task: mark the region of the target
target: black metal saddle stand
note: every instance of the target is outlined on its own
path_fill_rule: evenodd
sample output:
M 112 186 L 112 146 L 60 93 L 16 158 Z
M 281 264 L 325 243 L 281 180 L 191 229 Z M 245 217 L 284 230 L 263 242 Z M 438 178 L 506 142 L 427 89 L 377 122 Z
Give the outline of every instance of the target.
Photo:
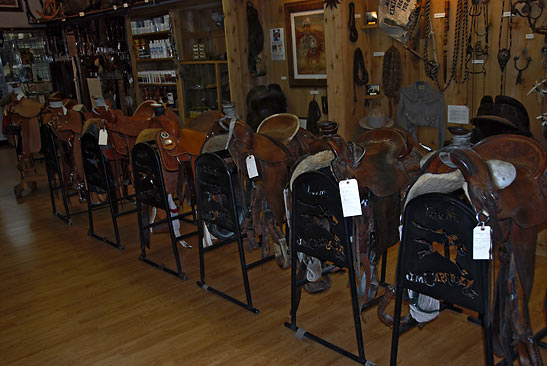
M 374 364 L 366 360 L 364 348 L 359 302 L 354 267 L 354 254 L 350 239 L 352 224 L 352 218 L 343 216 L 339 189 L 338 185 L 334 179 L 321 171 L 312 171 L 300 175 L 293 183 L 291 215 L 291 310 L 291 323 L 286 322 L 285 326 L 295 331 L 298 337 L 306 337 L 343 355 L 355 361 L 365 365 Z M 315 257 L 322 261 L 332 262 L 336 267 L 347 268 L 349 283 L 354 324 L 358 351 L 357 355 L 297 326 L 297 310 L 299 306 L 301 286 L 308 282 L 305 278 L 299 281 L 297 277 L 297 256 L 299 252 Z
M 88 235 L 106 243 L 121 250 L 124 249 L 120 239 L 118 224 L 117 219 L 122 216 L 136 212 L 136 208 L 131 209 L 124 211 L 120 211 L 118 203 L 127 200 L 131 196 L 123 197 L 116 197 L 116 186 L 110 166 L 105 158 L 103 150 L 106 146 L 100 146 L 98 143 L 98 129 L 95 125 L 91 125 L 81 138 L 83 166 L 86 179 L 86 196 L 88 208 L 89 230 Z M 95 233 L 93 218 L 93 209 L 108 205 L 110 210 L 115 237 L 115 242 L 104 236 L 101 236 Z M 91 191 L 102 194 L 107 193 L 108 202 L 104 204 L 94 205 L 91 201 Z
M 185 280 L 188 279 L 186 273 L 182 271 L 182 267 L 177 244 L 178 241 L 195 235 L 197 230 L 176 237 L 172 224 L 175 219 L 190 223 L 195 223 L 195 220 L 190 220 L 185 217 L 195 214 L 193 209 L 189 212 L 179 214 L 175 216 L 171 216 L 169 206 L 167 193 L 165 189 L 165 184 L 159 155 L 155 147 L 150 143 L 141 142 L 135 145 L 132 151 L 132 164 L 134 179 L 139 230 L 139 234 L 141 245 L 141 251 L 140 260 L 165 272 Z M 158 263 L 148 258 L 147 253 L 145 234 L 152 228 L 167 223 L 169 231 L 173 254 L 176 265 L 176 269 L 169 268 L 162 263 Z M 143 209 L 148 209 L 148 207 L 142 205 L 147 205 L 165 210 L 166 214 L 166 218 L 152 223 L 145 223 L 143 220 Z
M 88 212 L 87 210 L 83 210 L 76 212 L 70 212 L 70 197 L 78 196 L 78 192 L 68 193 L 66 185 L 63 180 L 63 176 L 57 148 L 59 146 L 59 142 L 49 125 L 41 125 L 40 130 L 42 147 L 42 151 L 45 158 L 48 183 L 53 214 L 65 222 L 70 226 L 72 225 L 72 216 Z M 57 211 L 56 201 L 55 197 L 57 192 L 61 191 L 61 199 L 64 210 L 64 214 Z
M 224 159 L 229 157 L 228 151 L 224 150 L 216 153 L 203 153 L 195 161 L 198 222 L 198 242 L 200 266 L 200 280 L 196 284 L 201 287 L 258 315 L 259 310 L 253 306 L 248 274 L 248 270 L 264 263 L 274 258 L 273 254 L 248 264 L 246 262 L 243 241 L 245 236 L 241 233 L 240 218 L 236 202 L 235 188 L 237 176 L 236 166 L 230 167 Z M 205 253 L 225 245 L 237 241 L 246 299 L 245 303 L 207 284 L 205 278 L 205 264 L 204 257 Z M 209 247 L 204 247 L 204 224 L 215 225 L 220 228 L 230 231 L 233 235 Z
M 484 330 L 485 352 L 485 364 L 490 366 L 494 364 L 491 326 L 488 322 L 489 306 L 489 286 L 488 275 L 490 260 L 473 260 L 473 230 L 477 225 L 477 221 L 471 208 L 453 196 L 439 193 L 429 193 L 417 197 L 410 201 L 405 208 L 403 222 L 403 232 L 397 264 L 397 285 L 390 365 L 397 365 L 397 354 L 400 329 L 401 310 L 404 290 L 408 289 L 465 308 L 478 312 Z M 450 247 L 456 247 L 456 255 L 450 255 Z

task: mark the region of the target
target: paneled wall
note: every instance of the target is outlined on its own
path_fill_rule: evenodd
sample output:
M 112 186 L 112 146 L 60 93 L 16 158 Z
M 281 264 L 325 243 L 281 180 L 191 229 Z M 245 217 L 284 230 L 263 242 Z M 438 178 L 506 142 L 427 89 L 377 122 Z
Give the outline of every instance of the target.
M 377 10 L 378 0 L 355 1 L 355 13 L 362 16 L 356 20 L 359 37 L 355 43 L 350 42 L 348 29 L 349 1 L 342 0 L 337 8 L 325 10 L 326 47 L 328 88 L 318 88 L 320 95 L 329 94 L 329 116 L 322 115 L 324 119 L 336 120 L 340 125 L 340 134 L 347 138 L 353 138 L 359 131 L 358 122 L 366 112 L 364 105 L 365 87 L 357 88 L 355 102 L 353 91 L 353 53 L 358 46 L 363 50 L 370 84 L 381 84 L 383 57 L 374 56 L 374 52 L 384 52 L 392 45 L 398 48 L 401 54 L 403 66 L 403 87 L 418 81 L 425 81 L 434 85 L 425 75 L 422 61 L 378 28 L 363 28 L 366 11 Z M 240 91 L 233 94 L 239 109 L 244 110 L 244 97 L 251 87 L 258 84 L 279 83 L 287 96 L 290 112 L 303 116 L 307 115 L 308 102 L 313 98 L 309 91 L 315 88 L 293 88 L 288 85 L 288 61 L 272 61 L 269 49 L 269 29 L 276 27 L 285 27 L 284 4 L 290 0 L 255 1 L 265 34 L 265 50 L 263 54 L 267 70 L 266 77 L 250 78 L 247 69 L 247 43 L 246 12 L 244 3 L 237 0 L 223 0 L 227 24 L 232 24 L 232 28 L 226 27 L 227 36 L 239 52 L 227 50 L 232 62 L 232 70 L 238 69 L 238 73 L 231 72 Z M 531 31 L 525 18 L 513 17 L 511 58 L 505 74 L 505 94 L 522 101 L 529 112 L 533 134 L 542 144 L 547 145 L 541 123 L 534 118 L 545 111 L 544 102 L 538 99 L 536 93 L 525 95 L 537 80 L 545 76 L 542 60 L 541 48 L 545 40 L 543 36 L 536 34 L 533 39 L 525 38 Z M 469 106 L 471 116 L 475 115 L 482 95 L 484 82 L 486 95 L 500 95 L 500 81 L 501 73 L 497 58 L 500 19 L 502 1 L 489 1 L 489 56 L 486 62 L 486 79 L 481 75 L 471 75 L 467 83 L 454 83 L 444 92 L 445 104 L 465 104 Z M 513 56 L 521 54 L 525 47 L 532 60 L 530 67 L 523 73 L 521 85 L 515 85 L 517 73 L 514 67 Z M 453 48 L 453 39 L 457 0 L 449 0 L 449 20 L 447 64 L 451 64 Z M 444 18 L 433 18 L 438 58 L 443 63 Z M 436 148 L 437 131 L 432 128 L 420 128 L 417 133 L 421 142 Z M 433 0 L 431 14 L 445 12 L 445 0 Z M 385 97 L 380 99 L 383 111 L 389 115 L 388 101 Z M 423 39 L 418 39 L 416 50 L 419 55 L 423 53 Z M 418 34 L 422 38 L 424 34 L 423 20 Z M 396 118 L 396 104 L 391 118 Z M 505 17 L 504 31 L 509 21 Z M 481 65 L 469 66 L 478 70 Z M 445 72 L 441 69 L 441 81 Z M 459 80 L 463 75 L 457 74 Z

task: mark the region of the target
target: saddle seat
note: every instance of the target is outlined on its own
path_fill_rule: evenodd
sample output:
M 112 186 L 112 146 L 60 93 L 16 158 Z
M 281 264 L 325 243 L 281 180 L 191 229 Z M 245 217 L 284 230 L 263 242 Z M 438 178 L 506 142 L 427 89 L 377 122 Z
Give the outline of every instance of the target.
M 36 117 L 40 114 L 43 104 L 38 102 L 31 99 L 23 98 L 18 102 L 14 105 L 11 111 L 21 117 L 26 118 L 31 118 Z
M 278 141 L 287 146 L 291 142 L 298 132 L 300 128 L 300 123 L 298 117 L 289 113 L 279 113 L 268 117 L 263 120 L 258 127 L 256 132 L 265 135 Z
M 386 197 L 395 194 L 400 193 L 401 189 L 408 181 L 408 176 L 403 167 L 399 163 L 403 158 L 409 154 L 412 148 L 404 134 L 397 130 L 392 128 L 379 128 L 365 132 L 357 139 L 356 143 L 365 149 L 364 155 L 358 163 L 359 164 L 355 171 L 357 179 L 360 185 L 369 188 L 376 197 Z

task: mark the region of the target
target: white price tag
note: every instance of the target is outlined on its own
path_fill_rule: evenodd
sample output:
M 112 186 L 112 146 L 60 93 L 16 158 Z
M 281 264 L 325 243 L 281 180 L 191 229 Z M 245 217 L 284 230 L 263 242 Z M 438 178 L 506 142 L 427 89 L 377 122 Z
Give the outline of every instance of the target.
M 505 11 L 507 12 L 503 12 L 503 17 L 510 17 L 512 16 L 511 11 Z
M 373 56 L 378 57 L 383 57 L 385 54 L 385 52 L 373 52 Z
M 99 145 L 107 145 L 108 141 L 108 134 L 106 129 L 101 129 L 99 132 L 98 146 Z
M 357 216 L 362 215 L 359 192 L 358 184 L 356 179 L 348 179 L 339 182 L 339 187 L 340 193 L 343 212 L 344 217 Z
M 491 260 L 491 228 L 488 226 L 478 226 L 473 229 L 473 260 Z
M 287 77 L 285 76 L 281 76 L 281 80 L 285 81 L 286 79 L 287 81 Z
M 85 13 L 83 12 L 79 12 L 79 16 L 82 17 L 86 16 L 85 15 Z
M 444 13 L 435 13 L 434 16 L 434 18 L 445 18 L 446 14 Z
M 535 37 L 533 33 L 531 34 L 527 34 L 525 35 L 525 39 L 530 40 L 534 39 L 534 37 Z
M 123 3 L 123 7 L 126 8 L 128 8 L 128 3 Z
M 310 94 L 313 95 L 319 95 L 319 91 L 317 90 L 310 90 Z
M 117 10 L 117 6 L 115 5 L 113 5 L 113 10 L 117 11 L 115 10 Z
M 249 178 L 253 178 L 258 176 L 259 175 L 258 172 L 254 155 L 249 155 L 246 159 L 247 170 Z
M 484 62 L 484 60 L 482 59 L 473 59 L 472 62 L 472 64 L 483 64 Z

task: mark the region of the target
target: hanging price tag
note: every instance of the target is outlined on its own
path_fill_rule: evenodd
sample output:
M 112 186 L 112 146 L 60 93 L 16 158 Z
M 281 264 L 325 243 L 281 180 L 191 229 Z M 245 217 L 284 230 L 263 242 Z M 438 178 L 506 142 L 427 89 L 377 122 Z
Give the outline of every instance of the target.
M 473 232 L 473 260 L 491 260 L 491 228 L 488 226 L 481 226 L 474 227 Z
M 108 134 L 106 130 L 107 129 L 101 129 L 99 132 L 98 146 L 99 145 L 107 145 L 108 141 Z
M 339 182 L 339 187 L 340 193 L 343 212 L 344 217 L 357 216 L 362 215 L 360 200 L 358 185 L 356 179 L 348 179 Z
M 249 178 L 251 178 L 251 179 L 258 176 L 259 175 L 258 172 L 254 155 L 249 155 L 246 159 L 247 170 Z

